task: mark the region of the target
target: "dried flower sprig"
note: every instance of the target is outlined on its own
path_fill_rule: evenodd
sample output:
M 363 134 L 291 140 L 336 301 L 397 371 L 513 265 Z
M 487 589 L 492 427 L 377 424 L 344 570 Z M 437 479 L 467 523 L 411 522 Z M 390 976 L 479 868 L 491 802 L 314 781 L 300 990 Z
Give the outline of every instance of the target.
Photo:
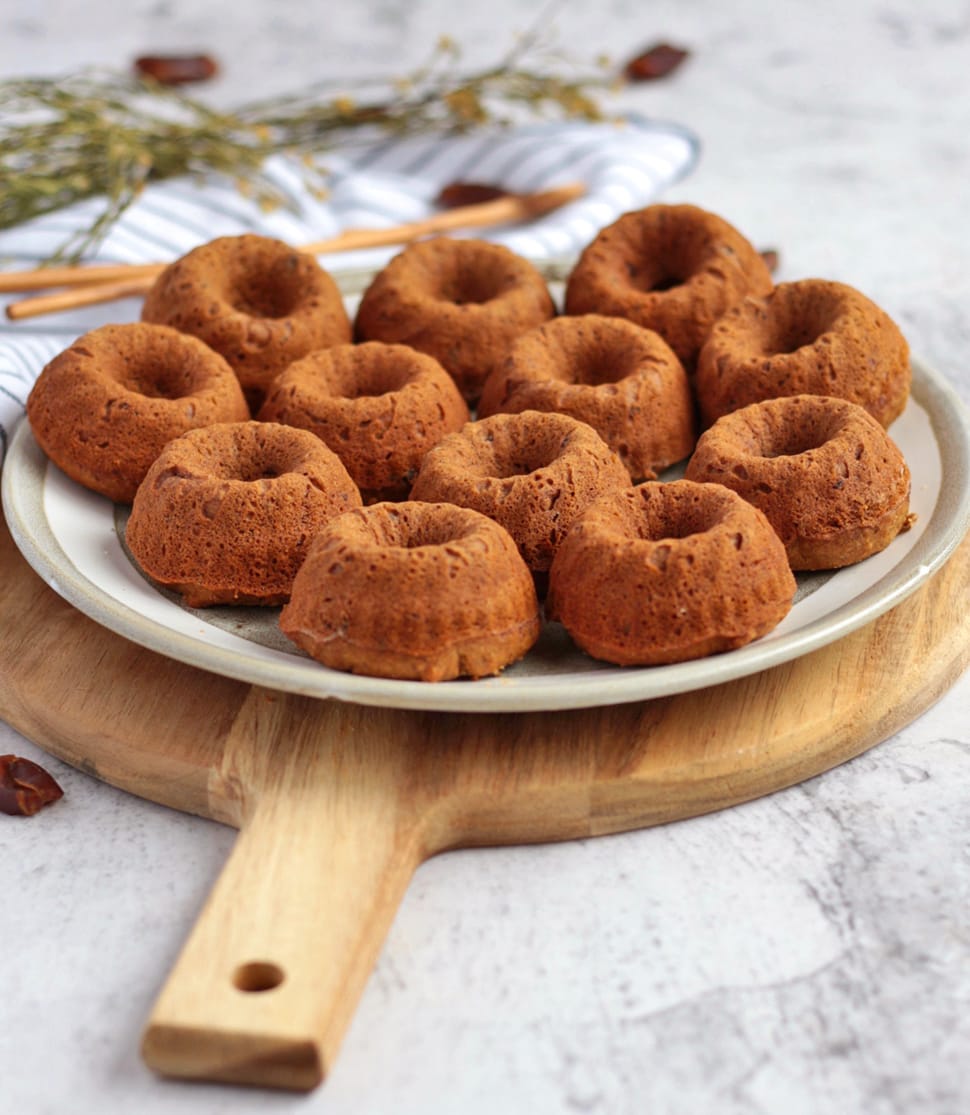
M 104 197 L 104 206 L 86 230 L 63 245 L 57 258 L 75 260 L 95 246 L 139 194 L 147 181 L 180 175 L 219 172 L 254 180 L 270 148 L 254 129 L 175 91 L 113 74 L 83 73 L 60 79 L 11 80 L 0 84 L 0 98 L 6 109 L 0 128 L 0 176 L 5 184 L 0 196 L 0 228 L 10 228 L 32 218 L 88 198 Z
M 485 124 L 504 124 L 522 115 L 598 119 L 603 116 L 596 97 L 611 81 L 600 71 L 566 78 L 539 65 L 525 66 L 522 57 L 534 44 L 526 38 L 499 64 L 467 75 L 458 71 L 459 49 L 451 39 L 440 40 L 427 63 L 404 79 L 366 83 L 364 97 L 357 100 L 319 85 L 306 93 L 251 104 L 233 111 L 218 111 L 177 88 L 114 73 L 85 72 L 60 79 L 17 79 L 0 82 L 0 181 L 0 230 L 85 199 L 104 198 L 104 205 L 87 228 L 62 245 L 54 259 L 75 262 L 91 252 L 149 182 L 184 175 L 226 174 L 267 208 L 281 203 L 282 198 L 260 171 L 268 154 L 284 151 L 313 156 L 353 135 L 462 131 Z

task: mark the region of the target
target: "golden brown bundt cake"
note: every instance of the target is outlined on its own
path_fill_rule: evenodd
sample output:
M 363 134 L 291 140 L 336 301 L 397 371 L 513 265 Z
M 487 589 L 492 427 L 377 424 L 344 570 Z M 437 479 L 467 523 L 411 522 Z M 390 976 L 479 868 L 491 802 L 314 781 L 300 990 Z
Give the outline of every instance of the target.
M 517 414 L 500 414 L 466 425 L 459 433 L 448 435 L 426 455 L 410 498 L 430 502 L 446 502 L 473 509 L 497 521 L 513 536 L 528 567 L 536 572 L 548 571 L 557 548 L 580 513 L 601 493 L 631 486 L 629 476 L 621 462 L 590 426 L 566 415 L 527 411 Z
M 557 318 L 518 338 L 506 359 L 488 378 L 478 408 L 478 416 L 533 410 L 564 413 L 589 424 L 619 456 L 634 480 L 649 478 L 690 454 L 695 443 L 694 406 L 685 372 L 680 361 L 659 335 L 623 319 L 590 314 Z
M 845 284 L 815 278 L 781 284 L 765 297 L 747 299 L 716 323 L 698 361 L 696 389 L 703 420 L 708 425 L 724 414 L 761 399 L 800 394 L 838 396 L 860 404 L 886 428 L 903 411 L 908 397 L 911 378 L 908 344 L 890 317 L 860 292 Z
M 337 453 L 367 501 L 406 498 L 425 453 L 447 433 L 459 430 L 469 419 L 469 410 L 453 381 L 434 358 L 403 345 L 369 342 L 358 345 L 341 345 L 313 353 L 294 363 L 275 381 L 259 414 L 260 420 L 280 422 L 312 431 Z
M 530 262 L 499 245 L 480 240 L 439 237 L 410 244 L 376 276 L 363 296 L 355 319 L 358 339 L 407 344 L 436 358 L 450 374 L 467 400 L 476 400 L 490 371 L 502 359 L 516 337 L 554 316 L 554 305 L 542 276 Z
M 324 665 L 361 674 L 430 681 L 495 674 L 525 654 L 534 643 L 540 630 L 539 608 L 531 576 L 505 529 L 479 513 L 450 505 L 412 502 L 378 504 L 338 517 L 319 533 L 294 583 L 291 601 L 282 612 L 279 626 L 287 636 Z
M 586 510 L 560 547 L 550 573 L 546 615 L 562 622 L 578 646 L 594 657 L 622 665 L 655 665 L 684 661 L 737 648 L 773 629 L 790 610 L 796 586 L 781 542 L 761 512 L 724 486 L 683 480 L 667 483 L 650 482 L 602 497 Z
M 193 428 L 220 422 L 245 420 L 249 414 L 239 383 L 226 361 L 200 341 L 164 326 L 147 324 L 105 325 L 81 337 L 44 367 L 27 400 L 27 413 L 36 440 L 48 456 L 73 480 L 118 502 L 130 502 L 151 464 L 168 441 Z
M 857 404 L 831 397 L 800 395 L 762 401 L 725 415 L 703 434 L 685 472 L 689 480 L 724 484 L 763 512 L 786 547 L 793 570 L 832 569 L 855 563 L 885 548 L 907 523 L 911 475 L 899 450 L 876 420 Z
M 140 566 L 152 579 L 181 593 L 189 607 L 215 604 L 280 604 L 288 598 L 294 577 L 314 536 L 329 519 L 361 504 L 360 495 L 338 458 L 312 433 L 273 423 L 244 422 L 216 425 L 184 435 L 164 447 L 136 494 L 126 533 L 127 546 Z
M 582 254 L 567 282 L 565 309 L 568 314 L 594 313 L 625 318 L 661 334 L 690 372 L 694 368 L 697 355 L 715 321 L 748 294 L 765 294 L 773 288 L 770 272 L 757 250 L 733 227 L 719 216 L 691 205 L 656 205 L 626 214 L 600 232 Z
M 272 380 L 291 362 L 315 350 L 351 340 L 351 326 L 339 290 L 330 275 L 310 256 L 274 239 L 249 234 L 216 239 L 193 250 L 164 269 L 144 300 L 142 320 L 170 325 L 179 330 L 197 336 L 225 357 L 237 374 L 254 413 Z

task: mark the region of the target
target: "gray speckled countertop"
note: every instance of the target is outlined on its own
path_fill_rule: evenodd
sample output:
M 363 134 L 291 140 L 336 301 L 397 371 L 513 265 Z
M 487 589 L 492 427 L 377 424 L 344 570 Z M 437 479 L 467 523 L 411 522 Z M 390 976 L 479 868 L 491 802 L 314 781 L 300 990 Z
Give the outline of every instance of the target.
M 729 811 L 652 830 L 570 844 L 451 853 L 421 867 L 397 917 L 329 1081 L 308 1098 L 173 1084 L 155 1079 L 138 1060 L 138 1035 L 151 1003 L 233 842 L 231 830 L 140 801 L 47 758 L 3 724 L 0 749 L 40 758 L 63 781 L 67 798 L 29 823 L 0 818 L 0 932 L 5 958 L 0 1014 L 0 1107 L 29 1115 L 281 1111 L 352 1113 L 637 1112 L 959 1114 L 970 1109 L 970 830 L 970 675 L 965 675 L 934 708 L 866 755 L 805 784 Z M 665 196 L 715 209 L 782 258 L 780 280 L 818 274 L 857 285 L 897 318 L 916 352 L 970 398 L 970 223 L 965 190 L 970 177 L 970 8 L 964 0 L 933 0 L 918 7 L 871 0 L 776 5 L 766 0 L 580 4 L 554 9 L 560 42 L 572 54 L 621 56 L 660 37 L 686 44 L 694 56 L 672 80 L 625 90 L 620 104 L 689 125 L 705 144 L 699 169 Z M 526 0 L 496 0 L 475 7 L 434 0 L 368 0 L 331 8 L 291 0 L 236 6 L 209 0 L 137 0 L 128 4 L 13 1 L 0 12 L 0 74 L 55 72 L 90 63 L 119 65 L 144 50 L 202 47 L 225 61 L 224 77 L 208 94 L 229 103 L 325 76 L 409 70 L 442 31 L 466 44 L 468 64 L 495 57 L 543 8 Z

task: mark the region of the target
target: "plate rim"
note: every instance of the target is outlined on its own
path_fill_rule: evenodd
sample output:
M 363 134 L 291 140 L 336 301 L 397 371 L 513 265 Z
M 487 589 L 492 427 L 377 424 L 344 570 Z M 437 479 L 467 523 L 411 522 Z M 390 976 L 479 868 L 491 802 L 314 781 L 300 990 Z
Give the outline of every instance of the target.
M 310 675 L 316 683 L 305 684 L 303 668 L 295 679 L 286 677 L 291 664 L 250 660 L 145 618 L 91 582 L 64 553 L 41 509 L 47 470 L 54 467 L 40 450 L 25 419 L 19 423 L 5 460 L 2 475 L 2 505 L 12 537 L 25 559 L 55 592 L 94 621 L 134 643 L 191 666 L 251 684 L 307 696 L 373 706 L 449 712 L 508 712 L 551 711 L 629 703 L 708 688 L 771 668 L 837 641 L 895 607 L 943 566 L 970 528 L 970 421 L 960 397 L 944 377 L 914 357 L 912 396 L 926 410 L 941 459 L 941 486 L 931 520 L 909 554 L 860 595 L 775 642 L 756 641 L 733 651 L 688 662 L 652 667 L 626 667 L 618 674 L 571 674 L 569 688 L 550 691 L 549 681 L 558 675 L 533 675 L 522 680 L 502 677 L 434 683 L 370 677 L 331 670 L 317 663 Z

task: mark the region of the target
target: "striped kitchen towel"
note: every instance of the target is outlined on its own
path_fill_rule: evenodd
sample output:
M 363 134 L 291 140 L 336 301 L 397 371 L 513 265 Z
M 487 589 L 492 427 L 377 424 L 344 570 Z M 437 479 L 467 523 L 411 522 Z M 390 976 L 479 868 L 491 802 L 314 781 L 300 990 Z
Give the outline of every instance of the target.
M 645 205 L 694 166 L 700 149 L 696 138 L 680 126 L 629 116 L 619 122 L 546 124 L 456 137 L 399 138 L 325 154 L 318 168 L 326 193 L 314 189 L 303 164 L 282 155 L 268 159 L 264 173 L 286 202 L 269 213 L 224 180 L 209 180 L 203 186 L 185 179 L 152 184 L 111 230 L 97 252 L 96 261 L 137 263 L 169 260 L 214 237 L 252 231 L 297 245 L 336 234 L 343 228 L 390 226 L 427 216 L 441 187 L 453 181 L 488 182 L 516 192 L 532 192 L 579 180 L 588 188 L 581 199 L 526 226 L 475 232 L 537 262 L 576 254 L 599 230 L 622 213 Z M 129 300 L 52 317 L 0 323 L 0 461 L 35 378 L 45 363 L 82 333 L 104 323 L 138 320 L 139 302 Z M 94 198 L 0 234 L 0 267 L 30 268 L 51 255 L 73 232 L 88 225 L 101 206 Z M 381 267 L 399 248 L 384 248 L 328 255 L 320 259 L 331 272 Z

